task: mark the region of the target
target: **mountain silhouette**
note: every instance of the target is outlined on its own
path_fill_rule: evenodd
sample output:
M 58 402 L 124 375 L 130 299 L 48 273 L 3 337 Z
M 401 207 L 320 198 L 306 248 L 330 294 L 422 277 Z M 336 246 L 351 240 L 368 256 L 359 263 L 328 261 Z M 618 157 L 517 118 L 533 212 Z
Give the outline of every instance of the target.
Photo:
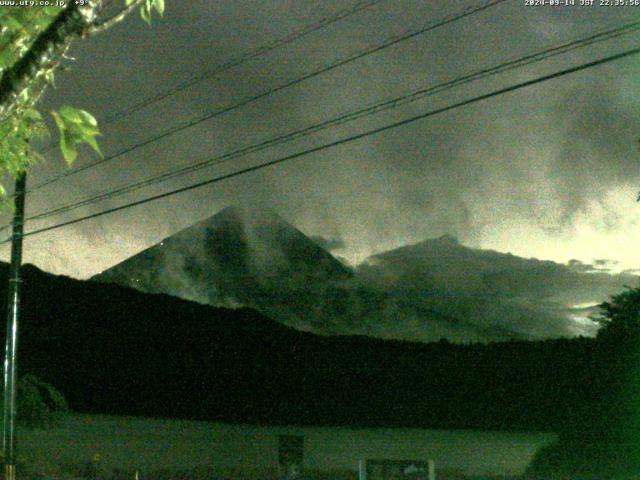
M 599 399 L 593 378 L 606 378 L 608 363 L 594 358 L 595 340 L 582 338 L 526 342 L 513 341 L 494 344 L 456 345 L 446 341 L 430 343 L 392 341 L 360 336 L 320 336 L 286 327 L 249 308 L 229 309 L 204 305 L 161 294 L 150 294 L 119 286 L 52 275 L 25 264 L 19 333 L 19 373 L 35 375 L 61 389 L 74 411 L 82 413 L 150 416 L 244 423 L 503 429 L 557 429 L 578 404 Z M 7 265 L 0 262 L 0 311 L 6 308 Z
M 163 293 L 209 305 L 230 307 L 243 306 L 254 308 L 271 318 L 300 330 L 323 334 L 369 335 L 384 338 L 430 341 L 446 338 L 452 341 L 484 341 L 545 338 L 596 334 L 597 326 L 580 305 L 601 303 L 626 285 L 637 282 L 637 277 L 629 274 L 611 274 L 574 261 L 566 265 L 487 250 L 468 248 L 450 234 L 372 255 L 355 268 L 346 266 L 310 238 L 273 212 L 227 207 L 215 215 L 172 236 L 94 277 L 97 281 L 114 283 L 150 293 Z
M 314 320 L 306 315 L 309 310 L 313 310 L 326 289 L 351 277 L 352 271 L 305 235 L 276 214 L 269 211 L 249 211 L 231 205 L 215 215 L 177 233 L 136 255 L 94 277 L 96 281 L 114 283 L 150 293 L 164 293 L 205 304 L 234 307 L 240 305 L 253 307 L 299 329 L 312 328 Z

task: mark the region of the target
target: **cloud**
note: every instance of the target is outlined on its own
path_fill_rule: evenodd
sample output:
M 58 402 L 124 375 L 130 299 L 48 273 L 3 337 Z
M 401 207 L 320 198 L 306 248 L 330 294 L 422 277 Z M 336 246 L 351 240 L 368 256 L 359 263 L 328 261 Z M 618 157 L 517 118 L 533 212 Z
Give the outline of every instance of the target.
M 607 193 L 612 187 L 625 186 L 638 183 L 639 176 L 637 166 L 637 140 L 640 123 L 635 112 L 619 93 L 610 88 L 611 75 L 604 75 L 587 83 L 591 92 L 588 101 L 584 101 L 584 85 L 577 86 L 569 91 L 557 107 L 555 115 L 559 122 L 566 125 L 566 136 L 560 144 L 560 149 L 554 153 L 554 157 L 548 177 L 556 183 L 556 194 L 562 208 L 561 216 L 557 219 L 559 223 L 571 218 L 575 213 L 584 211 L 591 201 L 604 201 Z M 603 229 L 614 229 L 620 222 L 620 217 L 612 211 L 602 224 Z M 612 126 L 616 126 L 615 135 L 611 135 Z
M 105 273 L 101 279 L 121 282 L 144 291 L 162 292 L 215 305 L 245 305 L 257 308 L 272 318 L 297 328 L 324 334 L 360 334 L 388 338 L 429 341 L 445 338 L 460 342 L 504 340 L 515 338 L 533 339 L 595 334 L 598 326 L 589 319 L 594 307 L 627 284 L 636 283 L 637 277 L 627 274 L 610 274 L 605 269 L 573 260 L 566 265 L 466 247 L 453 236 L 446 235 L 376 254 L 350 270 L 320 247 L 329 237 L 310 238 L 274 213 L 235 208 L 226 208 L 213 217 L 187 229 Z M 605 266 L 610 263 L 600 259 L 596 264 Z
M 573 230 L 575 219 L 614 188 L 639 183 L 636 142 L 640 125 L 637 112 L 638 63 L 630 60 L 604 66 L 462 108 L 381 134 L 218 184 L 89 222 L 50 237 L 56 243 L 56 257 L 45 248 L 26 249 L 26 258 L 47 270 L 85 278 L 214 213 L 225 204 L 236 203 L 272 208 L 302 229 L 345 243 L 339 253 L 353 264 L 379 252 L 450 232 L 468 246 L 495 246 L 499 237 L 501 251 L 512 251 L 518 241 L 523 257 L 546 252 L 550 242 L 568 256 L 577 256 L 560 242 L 569 237 L 582 242 Z M 429 32 L 199 125 L 41 190 L 28 199 L 28 208 L 34 212 L 237 149 L 421 87 L 431 85 L 625 21 L 626 11 L 606 9 L 530 9 L 524 16 L 519 2 L 506 2 L 486 12 Z M 43 111 L 66 103 L 88 109 L 100 119 L 182 83 L 343 8 L 339 2 L 267 2 L 255 0 L 225 4 L 194 0 L 188 9 L 168 6 L 165 17 L 150 28 L 134 16 L 104 35 L 73 43 L 71 70 L 61 73 L 57 89 L 48 89 Z M 237 67 L 102 128 L 101 147 L 108 155 L 169 128 L 266 90 L 375 43 L 474 4 L 471 0 L 444 2 L 436 12 L 428 2 L 385 2 L 285 47 Z M 159 193 L 245 166 L 299 151 L 617 51 L 630 41 L 621 38 L 507 74 L 463 87 L 249 157 L 224 164 L 101 204 L 98 210 Z M 630 209 L 615 211 L 605 205 L 595 228 L 611 234 L 628 217 Z M 35 183 L 60 173 L 63 162 L 55 157 L 35 171 L 29 181 Z M 617 250 L 609 235 L 602 237 L 614 257 Z M 55 221 L 76 218 L 77 211 Z M 81 162 L 91 161 L 91 155 L 82 155 Z
M 590 273 L 593 267 L 574 260 L 567 266 L 552 262 L 522 258 L 491 251 L 471 249 L 458 244 L 449 237 L 442 237 L 378 254 L 357 269 L 357 275 L 362 284 L 375 286 L 375 290 L 387 292 L 389 301 L 405 305 L 404 309 L 395 311 L 396 325 L 401 325 L 404 316 L 423 325 L 423 336 L 431 337 L 430 323 L 420 319 L 415 313 L 420 310 L 438 313 L 449 318 L 459 319 L 458 333 L 464 332 L 472 338 L 486 336 L 496 338 L 518 337 L 523 338 L 540 338 L 560 336 L 593 335 L 597 326 L 584 315 L 576 317 L 575 305 L 581 303 L 595 304 L 605 300 L 625 285 L 637 283 L 638 278 L 627 274 Z

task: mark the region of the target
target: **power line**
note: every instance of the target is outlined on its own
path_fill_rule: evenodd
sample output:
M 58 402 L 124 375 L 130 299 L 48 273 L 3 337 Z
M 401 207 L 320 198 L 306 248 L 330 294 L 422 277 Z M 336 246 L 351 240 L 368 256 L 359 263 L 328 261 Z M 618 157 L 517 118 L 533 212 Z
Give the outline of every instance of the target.
M 324 18 L 313 24 L 309 25 L 237 57 L 231 59 L 208 72 L 180 83 L 169 89 L 145 99 L 106 118 L 101 123 L 109 124 L 157 102 L 165 99 L 208 79 L 250 60 L 252 60 L 272 51 L 325 28 L 332 24 L 373 6 L 385 0 L 360 0 L 352 7 L 343 9 L 330 16 Z
M 25 237 L 42 233 L 140 205 L 216 183 L 238 176 L 299 158 L 307 155 L 352 142 L 360 139 L 406 125 L 442 113 L 530 86 L 627 57 L 640 53 L 640 48 L 636 48 L 613 55 L 513 85 L 465 100 L 454 104 L 417 115 L 383 126 L 289 155 L 267 162 L 249 167 L 176 189 L 88 215 L 31 231 L 24 234 Z M 0 242 L 0 244 L 7 243 L 8 239 Z
M 479 6 L 465 8 L 462 12 L 447 16 L 442 19 L 416 30 L 409 30 L 404 33 L 387 40 L 380 44 L 370 46 L 365 49 L 333 63 L 312 71 L 254 95 L 246 97 L 235 103 L 212 111 L 188 121 L 170 128 L 162 132 L 96 161 L 69 171 L 38 184 L 27 192 L 30 193 L 63 179 L 117 158 L 179 132 L 226 113 L 230 112 L 278 92 L 291 87 L 365 57 L 381 51 L 392 46 L 438 28 L 455 22 L 469 16 L 500 4 L 508 0 L 487 0 Z
M 583 47 L 614 38 L 640 30 L 640 20 L 600 32 L 504 62 L 494 66 L 480 69 L 468 74 L 437 85 L 419 89 L 404 95 L 373 104 L 355 111 L 340 115 L 331 119 L 262 141 L 243 148 L 176 169 L 172 169 L 160 174 L 90 196 L 28 217 L 27 221 L 42 219 L 106 200 L 158 183 L 257 152 L 281 144 L 316 133 L 322 130 L 395 108 L 476 80 L 526 66 Z M 9 226 L 5 225 L 0 231 Z
M 385 0 L 360 0 L 351 7 L 340 10 L 332 15 L 325 17 L 314 23 L 292 32 L 287 35 L 274 40 L 216 66 L 212 69 L 202 74 L 179 83 L 168 89 L 146 98 L 139 102 L 116 112 L 100 121 L 100 125 L 104 126 L 120 120 L 138 111 L 192 87 L 203 81 L 214 77 L 246 62 L 259 57 L 311 34 L 384 1 Z M 54 149 L 54 144 L 45 150 L 50 151 Z

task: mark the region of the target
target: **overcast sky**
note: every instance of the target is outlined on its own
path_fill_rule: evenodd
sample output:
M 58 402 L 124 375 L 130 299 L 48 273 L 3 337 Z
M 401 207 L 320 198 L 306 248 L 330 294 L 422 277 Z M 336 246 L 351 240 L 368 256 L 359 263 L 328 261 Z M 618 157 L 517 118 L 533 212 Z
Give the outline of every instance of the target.
M 49 271 L 86 279 L 230 204 L 272 208 L 304 232 L 341 242 L 344 246 L 334 252 L 354 264 L 375 253 L 449 232 L 466 245 L 555 261 L 609 259 L 616 270 L 640 268 L 640 204 L 634 202 L 640 186 L 640 89 L 640 57 L 632 57 L 467 106 L 316 154 L 210 186 L 27 239 L 24 258 Z M 510 1 L 366 57 L 123 156 L 34 192 L 27 199 L 28 214 L 239 148 L 425 86 L 433 85 L 469 72 L 640 18 L 640 7 L 525 6 L 524 0 Z M 165 16 L 148 27 L 137 15 L 103 35 L 75 42 L 64 70 L 58 73 L 57 88 L 46 93 L 46 110 L 68 104 L 90 110 L 99 120 L 170 87 L 203 74 L 232 59 L 354 4 L 350 1 L 191 0 L 187 2 L 168 1 Z M 480 3 L 469 1 L 387 0 L 266 55 L 232 69 L 103 128 L 102 149 L 107 155 L 180 123 L 251 96 L 403 32 Z M 28 224 L 27 229 L 48 225 L 308 148 L 515 83 L 638 46 L 638 33 L 571 52 L 541 63 L 490 78 L 297 141 L 45 221 Z M 31 186 L 65 171 L 64 161 L 52 151 L 46 164 L 38 166 L 28 180 Z M 89 150 L 83 150 L 78 166 L 97 160 Z

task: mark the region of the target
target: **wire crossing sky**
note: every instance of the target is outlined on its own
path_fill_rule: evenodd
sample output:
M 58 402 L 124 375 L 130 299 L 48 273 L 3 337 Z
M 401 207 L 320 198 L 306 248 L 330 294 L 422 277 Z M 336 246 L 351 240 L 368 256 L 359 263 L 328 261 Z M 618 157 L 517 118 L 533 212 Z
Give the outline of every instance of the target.
M 474 8 L 468 8 L 456 14 L 447 16 L 417 29 L 412 29 L 392 38 L 386 40 L 379 44 L 374 44 L 347 57 L 309 72 L 303 75 L 286 81 L 276 86 L 256 94 L 243 98 L 239 101 L 227 106 L 219 108 L 183 123 L 172 127 L 139 143 L 130 146 L 96 161 L 91 164 L 80 167 L 37 185 L 29 191 L 34 191 L 66 177 L 115 159 L 174 134 L 194 127 L 202 123 L 284 90 L 368 56 L 443 26 L 447 25 L 505 2 L 507 0 L 489 0 Z M 160 100 L 183 90 L 180 88 L 161 95 Z M 128 113 L 138 111 L 137 107 L 127 112 Z M 240 63 L 234 63 L 235 67 Z
M 76 43 L 55 90 L 47 91 L 44 111 L 66 104 L 86 109 L 102 119 L 127 111 L 121 119 L 104 126 L 100 146 L 110 156 L 149 141 L 146 145 L 96 167 L 84 150 L 76 166 L 82 173 L 65 170 L 56 150 L 29 175 L 32 186 L 62 177 L 27 197 L 27 213 L 34 231 L 140 201 L 139 186 L 149 198 L 225 175 L 229 179 L 150 202 L 143 208 L 130 208 L 31 236 L 25 247 L 25 259 L 49 271 L 87 278 L 230 205 L 272 209 L 310 236 L 325 239 L 346 262 L 356 266 L 376 254 L 449 233 L 465 245 L 565 263 L 574 260 L 619 271 L 640 267 L 633 245 L 640 240 L 636 196 L 640 180 L 637 157 L 640 64 L 635 57 L 614 62 L 458 108 L 443 111 L 430 121 L 415 123 L 315 152 L 313 162 L 286 162 L 245 175 L 234 173 L 346 139 L 538 78 L 637 48 L 634 23 L 640 21 L 640 10 L 633 8 L 533 8 L 517 0 L 508 0 L 377 51 L 229 111 L 214 121 L 203 121 L 163 137 L 166 132 L 270 90 L 442 21 L 488 4 L 469 0 L 439 1 L 400 0 L 367 6 L 362 3 L 326 2 L 216 2 L 193 0 L 189 9 L 168 1 L 165 16 L 150 28 L 132 19 L 104 35 Z M 126 110 L 196 79 L 199 83 L 132 111 Z M 292 35 L 332 18 L 337 20 L 294 41 Z M 206 75 L 253 52 L 264 52 L 210 77 Z M 526 57 L 555 48 L 567 49 L 547 52 L 543 62 Z M 204 168 L 216 166 L 204 177 Z
M 282 37 L 278 38 L 251 51 L 245 53 L 235 58 L 230 59 L 212 69 L 206 73 L 182 82 L 168 89 L 150 96 L 132 105 L 110 114 L 99 122 L 103 126 L 121 120 L 134 113 L 166 98 L 181 92 L 241 64 L 259 57 L 281 47 L 303 38 L 308 35 L 322 30 L 332 24 L 373 6 L 385 0 L 364 0 L 356 3 L 351 7 L 340 11 Z M 47 149 L 47 152 L 56 147 L 52 146 Z
M 214 166 L 275 145 L 318 132 L 323 129 L 357 119 L 419 100 L 426 95 L 433 95 L 466 83 L 514 69 L 545 60 L 553 56 L 569 52 L 577 48 L 581 48 L 597 42 L 605 41 L 619 36 L 636 32 L 640 29 L 640 22 L 632 22 L 613 29 L 600 32 L 515 59 L 492 67 L 484 68 L 461 77 L 433 86 L 417 90 L 399 97 L 392 98 L 341 116 L 279 136 L 203 161 L 199 161 L 192 165 L 175 170 L 168 171 L 160 175 L 145 179 L 61 206 L 33 215 L 25 220 L 30 221 L 46 218 L 112 198 L 207 167 Z M 10 225 L 4 225 L 3 230 Z
M 445 107 L 418 115 L 395 123 L 371 130 L 327 144 L 264 163 L 259 165 L 255 165 L 232 173 L 210 179 L 178 189 L 99 212 L 83 217 L 24 233 L 23 238 L 53 230 L 101 216 L 130 208 L 208 185 L 216 183 L 241 175 L 303 157 L 307 155 L 338 146 L 389 130 L 393 129 L 439 114 L 527 87 L 618 60 L 640 53 L 640 47 L 608 57 L 597 60 L 548 75 L 514 85 L 482 95 Z M 7 239 L 0 243 L 7 243 L 11 239 Z

